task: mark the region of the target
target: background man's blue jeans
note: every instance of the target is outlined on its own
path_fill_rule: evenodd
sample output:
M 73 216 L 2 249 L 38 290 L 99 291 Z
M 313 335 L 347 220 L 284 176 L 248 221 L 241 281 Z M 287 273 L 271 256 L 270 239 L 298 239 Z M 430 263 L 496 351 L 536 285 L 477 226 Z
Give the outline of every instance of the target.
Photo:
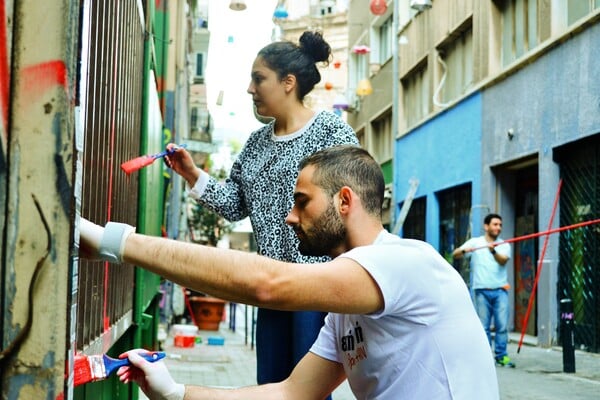
M 490 330 L 493 320 L 495 329 L 494 352 L 496 359 L 507 355 L 509 306 L 508 297 L 508 293 L 505 289 L 499 288 L 497 289 L 475 289 L 475 308 L 485 330 L 490 346 L 492 346 L 491 334 Z

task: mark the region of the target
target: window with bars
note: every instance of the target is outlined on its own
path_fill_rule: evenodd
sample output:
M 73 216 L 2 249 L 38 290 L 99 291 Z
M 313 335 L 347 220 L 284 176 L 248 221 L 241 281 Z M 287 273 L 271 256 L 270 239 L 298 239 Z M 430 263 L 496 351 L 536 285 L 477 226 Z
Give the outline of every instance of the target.
M 369 77 L 368 65 L 369 59 L 369 54 L 363 54 L 351 53 L 349 60 L 349 79 L 350 87 L 356 89 L 360 80 L 365 79 Z
M 194 83 L 204 83 L 204 61 L 205 57 L 203 53 L 199 52 L 195 54 L 197 55 L 196 56 L 194 74 Z
M 392 41 L 394 36 L 392 29 L 392 14 L 389 17 L 385 19 L 381 25 L 374 27 L 373 32 L 374 33 L 372 47 L 375 51 L 371 59 L 373 63 L 376 63 L 381 65 L 387 62 L 392 56 Z
M 567 0 L 567 21 L 568 25 L 572 24 L 600 8 L 600 0 Z
M 501 15 L 501 54 L 502 64 L 505 66 L 520 58 L 527 52 L 539 44 L 538 27 L 538 4 L 537 0 L 496 0 L 494 1 Z
M 372 123 L 372 133 L 373 131 L 372 140 L 373 140 L 372 147 L 372 152 L 378 162 L 382 163 L 392 158 L 392 115 L 390 111 Z
M 468 263 L 466 262 L 462 265 L 464 260 L 453 260 L 452 253 L 455 248 L 458 247 L 468 239 L 469 235 L 471 200 L 471 183 L 451 188 L 440 192 L 437 195 L 439 205 L 440 219 L 440 242 L 440 254 L 462 273 L 465 280 L 468 280 Z
M 426 233 L 425 229 L 426 225 L 426 196 L 413 199 L 412 203 L 403 225 L 402 234 L 403 238 L 416 239 L 426 241 Z
M 473 85 L 473 35 L 471 22 L 462 31 L 456 32 L 448 37 L 453 38 L 438 49 L 438 61 L 442 70 L 440 79 L 434 95 L 434 100 L 439 105 L 443 105 L 457 99 L 468 91 Z
M 404 113 L 408 127 L 415 125 L 428 115 L 431 109 L 430 102 L 431 97 L 430 85 L 427 73 L 427 63 L 425 59 L 421 63 L 401 80 L 403 89 L 403 95 Z

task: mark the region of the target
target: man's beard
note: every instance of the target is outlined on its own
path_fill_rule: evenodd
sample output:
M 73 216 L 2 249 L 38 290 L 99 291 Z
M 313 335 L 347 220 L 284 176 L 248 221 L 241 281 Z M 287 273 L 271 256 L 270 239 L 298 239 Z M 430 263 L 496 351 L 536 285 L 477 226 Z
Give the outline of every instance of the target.
M 300 253 L 307 256 L 317 256 L 330 255 L 331 251 L 345 241 L 346 235 L 346 229 L 332 202 L 331 202 L 328 207 L 315 221 L 318 221 L 318 225 L 316 225 L 303 232 L 305 234 L 300 238 L 299 249 Z

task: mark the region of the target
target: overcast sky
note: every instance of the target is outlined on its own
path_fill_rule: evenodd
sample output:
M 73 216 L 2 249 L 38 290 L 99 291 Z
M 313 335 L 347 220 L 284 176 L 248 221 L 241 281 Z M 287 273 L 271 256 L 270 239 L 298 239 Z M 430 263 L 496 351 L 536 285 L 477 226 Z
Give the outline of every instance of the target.
M 258 51 L 270 42 L 273 27 L 272 16 L 277 0 L 246 0 L 247 8 L 243 11 L 234 11 L 229 9 L 230 0 L 220 0 L 218 1 L 209 1 L 209 29 L 211 34 L 206 74 L 208 107 L 216 125 L 213 134 L 214 141 L 224 140 L 233 137 L 244 143 L 250 132 L 262 126 L 253 116 L 251 97 L 246 91 L 250 81 L 251 66 Z M 216 105 L 220 90 L 224 93 L 222 105 Z

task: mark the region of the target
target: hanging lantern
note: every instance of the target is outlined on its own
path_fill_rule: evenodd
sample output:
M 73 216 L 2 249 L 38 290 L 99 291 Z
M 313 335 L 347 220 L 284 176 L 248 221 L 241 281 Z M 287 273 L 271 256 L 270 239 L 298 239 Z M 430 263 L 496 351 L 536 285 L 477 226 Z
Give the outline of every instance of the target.
M 348 110 L 349 106 L 349 102 L 343 94 L 336 95 L 332 108 L 336 110 Z
M 370 3 L 370 11 L 375 15 L 384 15 L 387 10 L 387 4 L 386 0 L 371 0 Z
M 274 18 L 279 20 L 288 18 L 288 14 L 289 15 L 286 9 L 283 5 L 280 5 L 276 7 L 276 8 L 273 15 Z
M 229 7 L 231 10 L 238 11 L 242 11 L 246 9 L 246 5 L 244 0 L 231 0 Z
M 326 82 L 324 86 L 325 86 L 325 89 L 329 91 L 330 90 L 333 88 L 333 84 L 330 82 Z
M 418 11 L 424 11 L 428 9 L 432 8 L 432 1 L 430 0 L 411 0 L 410 3 L 410 7 Z
M 373 89 L 370 80 L 365 78 L 358 82 L 357 88 L 356 90 L 356 94 L 361 97 L 370 95 L 373 91 Z
M 339 69 L 341 66 L 341 61 L 337 60 L 336 59 L 333 63 L 333 65 L 335 69 Z
M 368 46 L 364 45 L 357 45 L 352 48 L 352 52 L 356 54 L 366 54 L 370 52 L 370 48 Z

